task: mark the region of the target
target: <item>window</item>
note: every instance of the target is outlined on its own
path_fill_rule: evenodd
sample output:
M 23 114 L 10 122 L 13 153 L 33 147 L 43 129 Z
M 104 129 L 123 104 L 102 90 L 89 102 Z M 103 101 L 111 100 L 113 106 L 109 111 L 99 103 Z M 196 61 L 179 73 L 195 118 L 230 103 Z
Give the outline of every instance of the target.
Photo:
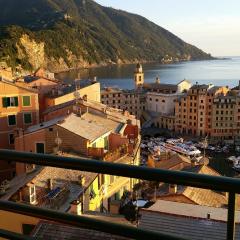
M 18 97 L 3 97 L 2 99 L 2 103 L 3 107 L 7 108 L 8 107 L 17 107 L 18 105 Z
M 8 125 L 11 126 L 15 126 L 16 124 L 16 115 L 9 115 L 8 118 Z
M 36 153 L 45 153 L 45 144 L 43 143 L 36 143 Z
M 12 145 L 14 144 L 14 134 L 9 134 L 9 144 Z
M 154 100 L 157 102 L 160 100 L 156 99 Z
M 24 235 L 30 235 L 33 230 L 35 227 L 35 225 L 29 224 L 22 224 L 22 231 Z
M 31 124 L 32 122 L 32 114 L 30 113 L 24 113 L 23 118 L 24 116 L 24 124 Z
M 29 96 L 23 96 L 22 98 L 22 102 L 24 107 L 31 106 L 31 97 Z

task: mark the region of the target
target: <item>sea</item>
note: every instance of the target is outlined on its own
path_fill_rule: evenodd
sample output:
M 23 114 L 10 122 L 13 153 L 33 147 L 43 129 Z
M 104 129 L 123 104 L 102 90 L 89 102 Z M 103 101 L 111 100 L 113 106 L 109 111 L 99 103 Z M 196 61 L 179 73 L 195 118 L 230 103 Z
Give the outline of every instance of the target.
M 226 86 L 233 87 L 239 84 L 240 76 L 240 57 L 222 57 L 216 60 L 192 61 L 175 63 L 171 64 L 149 63 L 143 64 L 143 68 L 145 75 L 145 82 L 151 82 L 155 81 L 156 77 L 160 78 L 161 83 L 168 83 L 175 84 L 185 79 L 190 80 L 194 85 L 197 81 L 200 84 L 212 84 L 216 86 Z M 68 72 L 63 72 L 56 75 L 57 78 L 67 83 L 71 83 L 75 79 L 93 79 L 95 76 L 101 84 L 101 88 L 108 87 L 117 87 L 123 89 L 134 89 L 133 74 L 136 64 L 129 64 L 127 65 L 116 65 L 77 70 L 73 70 Z

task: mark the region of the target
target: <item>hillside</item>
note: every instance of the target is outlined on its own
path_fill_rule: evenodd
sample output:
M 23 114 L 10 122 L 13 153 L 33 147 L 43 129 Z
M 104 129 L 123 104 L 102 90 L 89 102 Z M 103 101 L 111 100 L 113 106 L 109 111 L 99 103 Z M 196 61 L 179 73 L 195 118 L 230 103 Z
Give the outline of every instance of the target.
M 157 61 L 168 62 L 182 60 L 190 60 L 211 59 L 210 55 L 191 45 L 186 43 L 170 32 L 140 16 L 111 8 L 104 7 L 91 0 L 0 0 L 1 7 L 0 12 L 0 61 L 5 61 L 10 67 L 31 71 L 41 66 L 46 67 L 53 71 L 59 71 L 79 67 L 99 64 L 120 63 L 126 63 L 140 61 Z

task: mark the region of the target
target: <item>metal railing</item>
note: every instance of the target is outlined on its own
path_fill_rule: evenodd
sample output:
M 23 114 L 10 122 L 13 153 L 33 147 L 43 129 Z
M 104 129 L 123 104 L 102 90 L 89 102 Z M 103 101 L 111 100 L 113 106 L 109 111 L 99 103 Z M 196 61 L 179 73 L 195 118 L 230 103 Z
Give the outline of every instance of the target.
M 85 171 L 120 176 L 134 178 L 151 181 L 155 181 L 194 187 L 214 190 L 228 192 L 228 215 L 226 239 L 231 240 L 235 239 L 235 216 L 236 194 L 240 194 L 240 179 L 238 179 L 227 177 L 220 177 L 186 172 L 157 169 L 120 164 L 104 162 L 95 160 L 88 160 L 43 154 L 38 154 L 12 151 L 8 150 L 0 150 L 0 160 L 5 161 L 13 161 L 33 164 Z M 0 210 L 4 210 L 49 220 L 80 227 L 84 226 L 93 229 L 135 239 L 182 239 L 182 238 L 136 228 L 119 224 L 116 224 L 89 218 L 83 216 L 79 216 L 48 210 L 26 205 L 5 201 L 0 201 Z M 0 237 L 9 233 L 4 230 L 0 230 Z M 19 238 L 13 238 L 9 237 L 9 239 L 26 239 L 22 236 Z

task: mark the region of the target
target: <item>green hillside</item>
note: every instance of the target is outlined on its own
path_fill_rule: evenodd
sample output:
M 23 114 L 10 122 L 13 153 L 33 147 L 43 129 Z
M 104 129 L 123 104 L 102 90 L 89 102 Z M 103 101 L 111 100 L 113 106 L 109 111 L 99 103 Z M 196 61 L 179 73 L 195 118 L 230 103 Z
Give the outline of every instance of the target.
M 5 61 L 10 66 L 14 68 L 20 65 L 25 69 L 33 69 L 39 65 L 46 64 L 50 67 L 52 63 L 59 64 L 63 63 L 68 67 L 78 67 L 84 64 L 99 64 L 135 62 L 139 60 L 143 61 L 180 60 L 192 59 L 190 60 L 211 59 L 210 55 L 195 47 L 186 43 L 165 29 L 142 17 L 141 16 L 110 8 L 104 7 L 91 0 L 0 0 L 1 7 L 0 12 L 0 61 Z M 44 56 L 45 60 L 41 64 L 42 58 L 35 61 L 32 55 L 31 46 L 26 47 L 20 37 L 28 35 L 30 40 L 34 40 L 37 44 L 44 43 Z

